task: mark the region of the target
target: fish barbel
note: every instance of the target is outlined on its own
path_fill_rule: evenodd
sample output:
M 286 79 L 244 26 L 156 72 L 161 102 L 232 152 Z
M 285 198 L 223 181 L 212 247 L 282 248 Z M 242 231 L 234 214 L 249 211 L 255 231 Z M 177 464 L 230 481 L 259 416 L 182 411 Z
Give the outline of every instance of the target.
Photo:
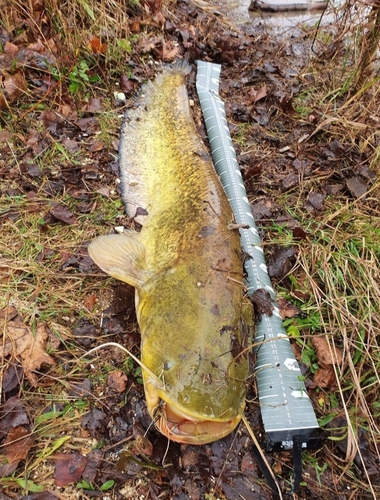
M 137 317 L 141 334 L 141 355 L 143 380 L 148 410 L 158 429 L 170 439 L 181 443 L 202 444 L 217 440 L 229 434 L 239 423 L 245 404 L 245 381 L 249 372 L 246 348 L 250 341 L 253 326 L 252 309 L 244 298 L 243 276 L 239 232 L 228 227 L 233 220 L 232 211 L 204 144 L 197 132 L 191 116 L 185 82 L 190 66 L 178 63 L 144 86 L 134 108 L 127 111 L 121 133 L 119 157 L 123 196 L 128 214 L 143 226 L 140 232 L 131 231 L 98 237 L 89 246 L 90 255 L 97 265 L 108 274 L 135 287 Z

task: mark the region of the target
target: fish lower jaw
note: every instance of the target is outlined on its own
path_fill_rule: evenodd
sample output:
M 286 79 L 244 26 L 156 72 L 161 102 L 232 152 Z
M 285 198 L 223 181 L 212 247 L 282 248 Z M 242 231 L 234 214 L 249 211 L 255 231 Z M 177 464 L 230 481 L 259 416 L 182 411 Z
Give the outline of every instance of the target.
M 146 398 L 148 410 L 158 430 L 169 439 L 176 442 L 187 444 L 201 445 L 216 441 L 223 438 L 232 432 L 237 426 L 241 419 L 241 413 L 231 419 L 223 420 L 215 418 L 203 419 L 189 414 L 174 404 L 166 401 L 160 397 L 157 385 L 154 380 L 149 379 L 145 385 Z
M 198 419 L 177 413 L 177 409 L 169 405 L 165 405 L 165 419 L 164 424 L 165 428 L 159 430 L 170 439 L 179 443 L 192 444 L 206 444 L 223 438 L 232 432 L 239 423 L 241 419 L 240 415 L 232 419 L 220 422 L 216 420 L 206 420 Z
M 185 444 L 203 445 L 220 439 L 231 433 L 237 427 L 242 417 L 239 415 L 232 419 L 224 421 L 220 421 L 211 419 L 199 419 L 188 415 L 172 405 L 164 404 L 162 408 L 161 413 L 157 421 L 155 422 L 160 432 L 173 441 Z

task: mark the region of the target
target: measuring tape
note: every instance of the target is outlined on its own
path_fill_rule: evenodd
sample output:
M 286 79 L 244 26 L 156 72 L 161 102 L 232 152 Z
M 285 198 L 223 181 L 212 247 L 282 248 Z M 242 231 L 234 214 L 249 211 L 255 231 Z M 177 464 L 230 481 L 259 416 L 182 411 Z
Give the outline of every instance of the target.
M 263 289 L 269 294 L 273 308 L 272 315 L 264 314 L 257 325 L 255 340 L 257 361 L 255 368 L 260 406 L 267 442 L 267 451 L 293 450 L 295 469 L 301 465 L 301 450 L 309 448 L 316 448 L 320 446 L 320 437 L 314 435 L 319 426 L 302 378 L 299 366 L 284 328 L 275 295 L 268 273 L 261 241 L 253 216 L 229 131 L 224 105 L 218 94 L 221 68 L 219 64 L 198 61 L 196 86 L 209 140 L 214 165 L 218 173 L 233 210 L 236 222 L 239 227 L 242 248 L 249 255 L 244 264 L 247 274 L 246 283 L 248 295 L 252 297 L 256 290 Z M 300 470 L 296 479 L 296 469 L 294 483 L 300 481 Z

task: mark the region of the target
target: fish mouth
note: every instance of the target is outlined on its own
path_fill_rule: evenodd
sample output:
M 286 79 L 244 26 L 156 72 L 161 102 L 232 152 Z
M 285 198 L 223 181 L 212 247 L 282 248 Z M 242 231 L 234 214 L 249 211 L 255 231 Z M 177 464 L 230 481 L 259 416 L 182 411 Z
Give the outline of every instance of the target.
M 184 444 L 203 445 L 221 439 L 231 433 L 237 426 L 241 419 L 240 413 L 236 417 L 227 420 L 210 418 L 200 418 L 192 415 L 187 412 L 182 410 L 177 406 L 166 401 L 158 396 L 157 393 L 147 393 L 147 403 L 149 412 L 158 430 L 170 440 Z

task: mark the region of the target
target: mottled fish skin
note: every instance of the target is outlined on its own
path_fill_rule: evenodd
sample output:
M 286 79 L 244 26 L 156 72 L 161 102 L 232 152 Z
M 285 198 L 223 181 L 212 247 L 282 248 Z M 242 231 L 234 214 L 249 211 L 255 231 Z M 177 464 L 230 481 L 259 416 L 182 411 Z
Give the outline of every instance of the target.
M 89 246 L 90 255 L 104 271 L 136 287 L 136 307 L 141 336 L 141 361 L 157 378 L 156 380 L 144 369 L 143 376 L 148 408 L 153 418 L 158 416 L 157 425 L 169 438 L 181 442 L 199 444 L 216 440 L 232 431 L 240 420 L 245 404 L 245 380 L 248 375 L 247 353 L 242 351 L 249 344 L 253 325 L 252 310 L 243 297 L 243 282 L 239 232 L 226 227 L 233 219 L 231 208 L 211 162 L 207 151 L 196 130 L 191 116 L 185 82 L 189 67 L 183 63 L 165 70 L 152 82 L 145 86 L 134 108 L 127 113 L 122 129 L 120 148 L 120 165 L 123 193 L 128 215 L 133 216 L 139 206 L 145 214 L 136 218 L 142 225 L 141 232 L 99 237 Z

